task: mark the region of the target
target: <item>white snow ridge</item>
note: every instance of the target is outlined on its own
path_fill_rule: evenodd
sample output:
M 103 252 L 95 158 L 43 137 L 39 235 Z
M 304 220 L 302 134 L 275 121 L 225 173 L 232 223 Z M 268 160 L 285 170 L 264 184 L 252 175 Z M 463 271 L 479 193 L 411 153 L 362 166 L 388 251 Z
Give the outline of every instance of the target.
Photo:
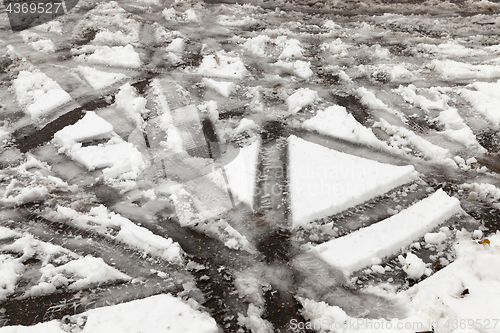
M 440 189 L 432 195 L 403 211 L 387 219 L 365 228 L 360 229 L 350 234 L 316 246 L 315 250 L 324 261 L 340 269 L 346 274 L 350 274 L 369 265 L 376 257 L 381 259 L 395 254 L 403 247 L 410 245 L 412 241 L 416 240 L 450 217 L 462 211 L 458 199 L 450 197 Z

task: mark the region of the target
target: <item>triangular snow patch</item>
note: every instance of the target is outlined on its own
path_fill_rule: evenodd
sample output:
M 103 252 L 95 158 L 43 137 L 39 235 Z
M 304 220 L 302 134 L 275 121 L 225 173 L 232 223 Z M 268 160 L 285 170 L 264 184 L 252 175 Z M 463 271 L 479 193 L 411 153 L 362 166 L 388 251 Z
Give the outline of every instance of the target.
M 314 220 L 335 214 L 364 202 L 382 194 L 396 187 L 415 179 L 418 175 L 413 166 L 394 166 L 340 152 L 291 136 L 289 140 L 289 162 L 288 167 L 289 185 L 291 196 L 291 207 L 293 223 L 293 228 L 305 225 Z
M 247 204 L 251 207 L 253 207 L 254 194 L 256 179 L 255 180 L 256 174 L 260 142 L 255 142 L 248 146 L 240 149 L 238 156 L 232 161 L 224 167 L 235 204 L 242 202 Z
M 128 77 L 121 73 L 114 73 L 102 71 L 93 68 L 82 66 L 78 66 L 78 70 L 80 73 L 91 86 L 93 88 L 98 90 L 109 86 Z

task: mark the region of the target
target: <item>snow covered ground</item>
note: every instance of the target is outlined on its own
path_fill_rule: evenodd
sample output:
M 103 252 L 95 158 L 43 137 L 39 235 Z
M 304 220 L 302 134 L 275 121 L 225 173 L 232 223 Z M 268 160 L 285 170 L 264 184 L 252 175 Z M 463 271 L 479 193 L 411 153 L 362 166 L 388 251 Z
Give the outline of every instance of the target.
M 367 1 L 266 0 L 262 1 L 162 0 L 109 1 L 81 0 L 68 14 L 21 32 L 11 32 L 6 6 L 0 8 L 0 332 L 390 332 L 500 332 L 500 18 L 500 3 L 486 0 L 426 1 Z

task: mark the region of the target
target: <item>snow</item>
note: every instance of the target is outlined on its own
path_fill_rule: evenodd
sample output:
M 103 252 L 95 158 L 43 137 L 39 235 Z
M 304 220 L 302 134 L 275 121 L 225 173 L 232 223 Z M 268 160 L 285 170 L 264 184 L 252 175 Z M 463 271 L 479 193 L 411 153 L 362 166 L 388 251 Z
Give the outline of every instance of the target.
M 338 105 L 334 105 L 322 111 L 318 111 L 315 116 L 305 121 L 302 125 L 303 128 L 309 130 L 316 131 L 322 134 L 328 135 L 349 141 L 351 142 L 363 144 L 382 149 L 387 149 L 388 147 L 385 143 L 379 140 L 373 133 L 371 129 L 365 127 L 355 120 L 355 118 L 343 107 Z
M 113 73 L 101 71 L 90 67 L 78 66 L 77 69 L 78 71 L 90 85 L 93 88 L 99 90 L 112 85 L 128 77 L 124 74 L 120 73 Z
M 70 157 L 84 166 L 90 171 L 103 168 L 102 173 L 105 180 L 120 177 L 126 179 L 135 179 L 146 166 L 141 154 L 134 145 L 128 142 L 123 142 L 115 144 L 110 144 L 103 146 L 90 146 L 84 147 L 74 150 L 69 153 Z
M 420 279 L 426 270 L 426 264 L 419 257 L 412 253 L 407 253 L 405 257 L 399 256 L 400 263 L 402 264 L 403 271 L 407 274 L 410 279 L 416 280 Z
M 120 87 L 120 91 L 115 95 L 115 105 L 117 109 L 124 111 L 128 119 L 130 119 L 137 127 L 141 127 L 144 122 L 143 115 L 149 111 L 146 109 L 147 99 L 138 95 L 136 89 L 128 83 L 127 83 Z
M 165 148 L 169 151 L 173 153 L 180 153 L 185 152 L 184 147 L 184 142 L 180 133 L 176 127 L 172 124 L 168 127 L 167 132 L 167 140 L 165 146 Z
M 242 46 L 242 47 L 255 55 L 263 57 L 266 55 L 265 52 L 266 45 L 271 43 L 271 39 L 269 36 L 265 35 L 260 35 L 255 37 L 247 39 L 243 45 Z
M 372 197 L 418 178 L 415 168 L 445 189 L 443 178 L 454 178 L 453 190 L 468 209 L 481 205 L 476 232 L 454 234 L 456 227 L 418 231 L 418 241 L 412 239 L 408 249 L 395 248 L 393 253 L 406 255 L 400 267 L 394 267 L 380 255 L 367 261 L 362 279 L 345 280 L 332 275 L 328 286 L 309 299 L 308 283 L 316 273 L 301 271 L 299 280 L 281 276 L 282 261 L 266 264 L 250 256 L 238 278 L 238 251 L 220 257 L 241 298 L 222 314 L 242 325 L 241 331 L 265 332 L 287 330 L 265 322 L 263 290 L 280 286 L 303 304 L 302 316 L 312 321 L 344 323 L 400 323 L 421 321 L 426 327 L 396 331 L 416 332 L 431 331 L 430 323 L 440 321 L 434 332 L 487 332 L 483 329 L 443 329 L 446 320 L 498 318 L 500 279 L 498 272 L 500 236 L 486 230 L 483 215 L 500 206 L 500 192 L 494 170 L 477 169 L 483 149 L 474 135 L 494 149 L 500 120 L 500 50 L 495 32 L 500 24 L 497 4 L 484 0 L 468 0 L 459 4 L 430 0 L 422 4 L 376 2 L 313 2 L 274 1 L 252 5 L 175 0 L 166 4 L 159 0 L 142 0 L 126 4 L 113 2 L 89 6 L 79 18 L 59 19 L 0 40 L 0 76 L 5 79 L 0 90 L 0 139 L 10 137 L 0 149 L 0 222 L 25 231 L 48 227 L 30 215 L 60 214 L 56 221 L 87 230 L 73 240 L 73 246 L 86 244 L 91 233 L 117 244 L 117 251 L 139 250 L 148 260 L 148 265 L 170 267 L 184 276 L 182 248 L 165 234 L 155 234 L 126 218 L 110 211 L 126 206 L 131 216 L 146 210 L 145 222 L 154 223 L 155 208 L 164 207 L 163 214 L 181 215 L 174 240 L 185 236 L 186 225 L 233 250 L 247 250 L 262 241 L 262 233 L 253 227 L 251 213 L 258 176 L 258 160 L 260 127 L 271 121 L 283 122 L 285 135 L 296 132 L 342 151 L 389 163 L 382 164 L 290 138 L 289 167 L 290 195 L 282 198 L 286 209 L 270 210 L 261 220 L 261 207 L 253 207 L 259 223 L 291 222 L 292 253 L 308 249 L 307 241 L 321 242 L 372 222 L 378 214 L 394 214 L 402 222 L 387 233 L 393 238 L 375 245 L 386 250 L 426 219 L 404 219 L 402 208 L 416 203 L 426 190 L 422 182 L 396 189 L 378 205 Z M 93 287 L 93 271 L 110 276 L 101 283 L 129 280 L 97 258 L 85 258 L 36 241 L 21 232 L 0 227 L 0 299 L 66 291 L 81 282 L 83 288 Z M 217 331 L 215 323 L 191 301 L 168 300 L 162 295 L 121 306 L 106 308 L 26 328 L 4 328 L 0 331 L 68 332 L 133 331 Z M 177 122 L 175 108 L 192 103 L 213 122 L 219 139 L 242 147 L 236 160 L 225 166 L 226 180 L 220 169 L 193 181 L 183 167 L 204 173 L 216 163 L 188 157 L 188 130 L 200 128 Z M 46 125 L 66 103 L 87 103 L 86 91 L 109 102 L 116 96 L 116 105 L 87 113 L 82 121 L 59 132 L 53 141 L 74 163 L 54 154 L 51 142 L 30 151 L 49 163 L 43 163 L 17 149 L 23 136 Z M 366 294 L 384 291 L 410 313 L 400 319 L 365 319 L 374 313 L 391 313 Z M 367 106 L 367 120 L 358 124 L 350 107 L 331 106 L 337 96 L 354 96 Z M 92 207 L 106 201 L 92 189 L 102 185 L 118 189 L 118 207 Z M 364 201 L 369 203 L 349 210 L 341 225 L 310 222 Z M 165 79 L 153 79 L 143 95 L 123 81 L 145 78 L 149 72 Z M 195 328 L 199 321 L 186 318 L 182 303 L 209 320 Z M 161 158 L 180 179 L 161 180 Z M 97 305 L 116 301 L 112 293 L 96 293 Z M 370 329 L 326 328 L 322 331 L 375 331 Z M 181 84 L 192 93 L 175 100 Z M 106 172 L 81 172 L 75 161 L 91 170 L 99 168 Z M 351 243 L 337 252 L 351 258 Z M 51 242 L 64 243 L 63 233 L 55 233 Z M 356 248 L 364 251 L 373 247 L 370 239 Z M 126 299 L 144 297 L 140 287 L 131 294 Z M 427 214 L 447 213 L 447 207 L 442 205 Z M 215 102 L 200 101 L 205 97 L 218 99 L 220 119 Z M 113 122 L 120 138 L 99 114 Z M 174 277 L 172 291 L 184 287 Z M 146 146 L 141 134 L 146 129 L 150 145 Z M 229 189 L 239 207 L 226 198 Z M 166 86 L 161 97 L 154 84 Z M 184 286 L 185 292 L 196 287 L 192 281 Z M 337 272 L 318 260 L 324 271 Z M 0 308 L 0 321 L 10 314 Z M 167 273 L 151 270 L 152 274 L 167 277 Z M 461 216 L 458 222 L 466 222 L 472 218 Z M 66 57 L 69 45 L 74 58 Z M 324 134 L 304 133 L 303 128 Z M 417 283 L 409 292 L 399 291 Z M 442 268 L 430 276 L 430 268 Z M 217 330 L 229 330 L 223 323 Z
M 56 212 L 49 213 L 46 217 L 61 220 L 69 220 L 70 223 L 75 225 L 79 228 L 86 229 L 92 229 L 99 233 L 143 251 L 148 254 L 157 256 L 173 263 L 183 263 L 182 250 L 178 243 L 173 242 L 172 239 L 153 234 L 150 230 L 135 224 L 127 218 L 113 212 L 109 212 L 106 207 L 101 205 L 92 208 L 88 214 L 80 213 L 70 208 L 58 206 Z M 111 233 L 114 228 L 116 232 L 115 234 Z
M 478 200 L 489 202 L 493 202 L 500 201 L 500 188 L 499 188 L 492 184 L 484 183 L 466 183 L 461 185 L 461 187 L 470 191 L 476 193 Z
M 20 34 L 23 39 L 26 43 L 28 43 L 36 50 L 40 52 L 47 53 L 54 53 L 55 49 L 55 46 L 52 40 L 43 38 L 39 35 L 36 33 L 29 31 L 25 30 L 20 33 Z
M 468 48 L 453 41 L 447 41 L 449 42 L 438 44 L 439 45 L 421 43 L 421 44 L 416 45 L 416 49 L 421 49 L 431 54 L 436 55 L 448 57 L 456 57 L 458 58 L 472 56 L 480 56 L 488 54 L 484 50 L 480 50 L 471 48 Z
M 306 106 L 310 105 L 319 100 L 319 96 L 317 92 L 308 88 L 300 88 L 287 98 L 286 102 L 287 102 L 289 112 L 296 113 Z
M 301 60 L 298 60 L 294 62 L 285 62 L 281 60 L 277 61 L 275 65 L 294 72 L 297 76 L 303 79 L 307 79 L 311 77 L 313 75 L 313 71 L 310 68 L 310 62 L 306 62 Z
M 0 203 L 6 205 L 21 205 L 27 203 L 39 201 L 43 200 L 47 197 L 48 191 L 47 187 L 40 185 L 36 186 L 22 188 L 16 195 L 12 196 L 9 195 L 8 190 L 0 199 Z
M 166 47 L 166 51 L 174 52 L 178 53 L 182 53 L 184 51 L 185 47 L 185 42 L 184 38 L 174 38 L 171 43 Z
M 391 67 L 389 71 L 389 77 L 391 81 L 402 81 L 411 80 L 413 76 L 412 72 L 408 70 L 404 64 L 399 64 Z
M 356 92 L 360 98 L 361 103 L 375 110 L 383 111 L 397 116 L 402 119 L 405 118 L 403 114 L 393 109 L 386 105 L 383 101 L 376 97 L 376 96 L 373 92 L 369 90 L 364 87 L 361 87 L 356 90 Z
M 88 111 L 83 118 L 78 121 L 73 125 L 69 125 L 54 134 L 54 142 L 61 147 L 58 153 L 65 153 L 72 159 L 86 167 L 89 171 L 93 171 L 97 169 L 103 169 L 102 173 L 105 180 L 118 179 L 135 179 L 146 166 L 141 154 L 132 143 L 124 141 L 113 132 L 113 126 L 105 120 L 92 111 Z M 127 96 L 120 99 L 122 104 L 126 100 L 131 100 L 132 105 L 128 109 L 134 116 L 136 111 L 141 109 L 134 97 Z M 94 145 L 82 147 L 82 143 L 98 139 L 109 139 L 105 144 Z
M 105 283 L 116 281 L 130 281 L 130 277 L 107 265 L 102 258 L 95 258 L 90 256 L 82 257 L 60 246 L 40 241 L 29 234 L 21 234 L 2 227 L 2 231 L 11 237 L 17 237 L 14 242 L 0 246 L 0 250 L 20 255 L 14 257 L 10 254 L 0 254 L 0 287 L 0 300 L 16 291 L 17 282 L 27 269 L 24 262 L 32 258 L 40 260 L 39 274 L 37 275 L 38 283 L 26 291 L 23 297 L 38 296 L 52 293 L 61 287 L 71 290 L 78 290 Z
M 121 67 L 138 68 L 141 66 L 141 61 L 138 53 L 134 49 L 132 45 L 129 44 L 125 46 L 115 46 L 111 47 L 107 46 L 97 46 L 94 52 L 90 55 L 82 54 L 77 56 L 76 60 L 83 62 L 94 64 L 98 64 Z
M 470 319 L 474 321 L 480 321 L 482 325 L 488 320 L 493 324 L 492 320 L 498 319 L 498 309 L 500 305 L 500 276 L 496 268 L 500 265 L 500 233 L 492 234 L 488 237 L 490 244 L 479 244 L 478 240 L 473 240 L 468 232 L 459 232 L 457 234 L 457 240 L 454 245 L 457 255 L 457 259 L 449 265 L 411 288 L 405 293 L 411 297 L 411 306 L 414 312 L 422 317 L 427 317 L 436 322 L 435 326 L 444 327 L 446 320 L 459 319 Z M 498 326 L 490 325 L 479 330 L 483 332 L 498 332 Z M 436 306 L 428 301 L 437 299 L 441 306 Z M 468 288 L 469 294 L 462 296 L 462 292 Z
M 500 66 L 488 65 L 476 65 L 450 60 L 441 60 L 435 59 L 427 66 L 440 74 L 443 79 L 448 81 L 470 79 L 488 79 L 500 77 Z
M 200 20 L 195 10 L 191 8 L 189 9 L 187 9 L 183 14 L 183 16 L 186 22 L 192 22 L 196 23 Z
M 235 16 L 219 15 L 217 22 L 219 25 L 226 26 L 242 26 L 249 27 L 258 23 L 259 22 L 255 19 L 249 16 L 242 17 L 240 18 Z
M 40 279 L 43 283 L 47 283 L 57 287 L 64 285 L 70 290 L 78 290 L 88 288 L 94 285 L 100 284 L 104 282 L 123 281 L 127 281 L 131 280 L 131 277 L 106 264 L 102 258 L 95 258 L 87 255 L 86 257 L 71 261 L 60 266 L 55 267 L 51 264 L 46 265 L 39 270 L 42 274 Z M 29 292 L 30 295 L 36 295 L 32 292 Z
M 412 104 L 417 107 L 418 107 L 427 112 L 430 110 L 444 110 L 448 108 L 447 102 L 448 98 L 443 98 L 436 100 L 438 101 L 433 101 L 429 99 L 422 95 L 417 95 L 417 86 L 411 84 L 406 87 L 402 86 L 398 86 L 400 88 L 393 90 L 398 93 L 408 102 Z
M 84 117 L 76 122 L 75 124 L 67 126 L 54 134 L 54 142 L 62 148 L 61 152 L 71 150 L 76 143 L 86 142 L 99 139 L 109 138 L 113 132 L 113 126 L 108 122 L 99 116 L 93 111 L 87 111 Z
M 474 109 L 483 115 L 495 125 L 500 125 L 500 99 L 497 92 L 500 91 L 500 79 L 496 83 L 476 82 L 470 85 L 470 87 L 476 90 L 464 89 L 459 89 L 459 94 L 472 105 Z
M 67 333 L 67 331 L 61 328 L 61 322 L 53 320 L 48 322 L 41 323 L 31 326 L 8 326 L 0 328 L 0 333 Z
M 265 320 L 261 318 L 263 313 L 264 313 L 264 309 L 256 306 L 250 303 L 247 312 L 247 316 L 242 315 L 244 314 L 239 314 L 238 321 L 239 325 L 247 328 L 253 333 L 270 333 L 274 332 L 272 324 Z
M 247 131 L 253 131 L 258 129 L 259 128 L 257 124 L 252 120 L 247 118 L 243 118 L 240 122 L 237 127 L 234 131 L 234 134 L 237 135 Z
M 32 71 L 20 71 L 16 79 L 13 80 L 13 85 L 16 95 L 19 104 L 24 107 L 26 112 L 33 119 L 39 118 L 54 109 L 72 100 L 71 96 L 60 87 L 56 82 L 40 71 L 36 69 Z
M 446 163 L 449 165 L 455 165 L 455 163 L 449 159 L 450 155 L 449 150 L 436 145 L 416 134 L 412 131 L 408 129 L 396 125 L 392 125 L 384 119 L 380 118 L 380 121 L 375 123 L 373 127 L 379 127 L 384 130 L 387 134 L 391 135 L 398 140 L 392 142 L 397 143 L 402 140 L 412 144 L 424 154 L 424 156 L 430 160 L 434 160 L 439 163 Z M 452 162 L 451 164 L 448 162 Z
M 445 232 L 439 231 L 441 232 L 433 233 L 429 233 L 425 234 L 424 239 L 426 243 L 431 244 L 439 244 L 444 242 L 447 238 L 447 236 Z
M 3 227 L 0 226 L 0 240 L 2 240 L 18 236 L 20 236 L 21 235 L 17 232 L 11 229 Z
M 445 130 L 440 132 L 444 135 L 455 141 L 463 144 L 468 147 L 477 148 L 481 151 L 485 151 L 485 149 L 480 146 L 474 134 L 469 126 L 467 126 L 462 118 L 458 113 L 457 109 L 453 108 L 449 108 L 441 112 L 436 119 L 445 126 Z
M 168 294 L 162 294 L 142 299 L 111 306 L 90 310 L 81 314 L 69 317 L 64 325 L 59 319 L 29 327 L 15 326 L 0 328 L 0 333 L 63 333 L 69 331 L 64 327 L 68 325 L 68 329 L 77 329 L 81 333 L 133 332 L 150 333 L 170 332 L 197 333 L 219 333 L 216 322 L 209 315 L 194 308 L 187 302 Z M 84 323 L 83 328 L 69 326 L 68 323 Z
M 226 82 L 216 81 L 212 79 L 208 78 L 203 78 L 202 83 L 203 84 L 207 87 L 214 90 L 221 95 L 227 98 L 228 98 L 230 94 L 231 94 L 235 87 L 235 84 L 232 82 Z
M 161 332 L 168 330 L 175 332 L 217 333 L 218 329 L 214 319 L 207 314 L 194 309 L 183 301 L 169 294 L 163 294 L 110 307 L 106 307 L 89 311 L 79 316 L 87 316 L 87 321 L 85 326 L 81 333 L 97 333 L 114 331 L 125 332 L 133 332 L 138 331 L 146 333 Z
M 34 29 L 45 32 L 49 32 L 58 34 L 62 34 L 62 26 L 61 22 L 57 21 L 50 21 L 48 22 L 34 27 Z
M 293 228 L 306 225 L 313 220 L 338 213 L 348 208 L 355 206 L 382 194 L 396 187 L 416 179 L 417 175 L 413 166 L 397 166 L 385 164 L 336 151 L 301 139 L 291 135 L 288 140 L 289 144 L 289 158 L 288 173 L 290 181 L 291 205 Z
M 338 38 L 328 43 L 324 42 L 321 46 L 322 51 L 328 51 L 332 56 L 337 57 L 344 57 L 348 55 L 348 45 L 344 43 L 343 42 L 340 38 Z
M 283 38 L 278 38 L 276 42 L 278 45 L 283 46 L 283 49 L 281 53 L 278 58 L 281 59 L 297 59 L 302 58 L 304 53 L 304 49 L 302 47 L 300 42 L 296 39 L 287 39 L 283 35 Z
M 395 215 L 380 222 L 358 230 L 347 235 L 316 246 L 314 250 L 324 261 L 341 270 L 348 275 L 369 265 L 373 258 L 384 258 L 394 255 L 402 248 L 407 246 L 451 217 L 461 212 L 459 200 L 449 196 L 440 189 L 426 198 Z
M 10 255 L 0 254 L 0 300 L 2 301 L 6 300 L 8 296 L 14 292 L 18 279 L 24 271 L 25 269 L 24 265 L 18 259 L 14 258 Z
M 235 79 L 242 79 L 248 72 L 242 60 L 238 57 L 225 54 L 225 53 L 220 52 L 215 55 L 209 55 L 204 57 L 198 69 L 198 73 L 202 75 L 207 76 L 222 78 Z
M 253 208 L 255 185 L 255 181 L 257 170 L 258 155 L 260 146 L 260 142 L 253 142 L 251 145 L 241 148 L 237 157 L 232 161 L 226 165 L 224 167 L 227 177 L 230 189 L 234 199 L 239 202 L 243 202 Z

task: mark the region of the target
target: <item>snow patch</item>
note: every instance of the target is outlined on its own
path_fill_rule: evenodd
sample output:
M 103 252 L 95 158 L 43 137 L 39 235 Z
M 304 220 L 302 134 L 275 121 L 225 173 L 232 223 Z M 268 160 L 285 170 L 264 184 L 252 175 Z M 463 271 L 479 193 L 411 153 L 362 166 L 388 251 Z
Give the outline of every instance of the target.
M 394 166 L 343 153 L 291 136 L 289 140 L 289 165 L 291 204 L 293 227 L 305 226 L 313 220 L 335 214 L 380 195 L 392 189 L 415 179 L 417 175 L 413 166 Z
M 395 254 L 402 248 L 407 246 L 454 215 L 461 212 L 460 203 L 458 199 L 449 196 L 440 189 L 433 194 L 410 207 L 391 217 L 368 227 L 362 228 L 352 233 L 316 246 L 314 249 L 322 259 L 331 265 L 340 269 L 348 275 L 371 264 L 372 257 L 385 258 Z M 411 271 L 412 276 L 416 276 L 420 271 L 415 272 Z
M 385 143 L 379 140 L 373 133 L 371 129 L 365 127 L 355 120 L 352 114 L 348 113 L 345 107 L 334 105 L 322 111 L 318 111 L 314 117 L 305 121 L 302 126 L 305 129 L 316 131 L 322 134 L 328 135 L 356 143 L 365 144 L 376 148 L 387 149 L 388 147 Z
M 26 113 L 30 115 L 32 119 L 39 118 L 55 108 L 71 101 L 72 100 L 71 96 L 60 87 L 56 82 L 40 71 L 36 69 L 32 71 L 20 71 L 16 79 L 13 80 L 13 85 L 19 105 L 26 108 Z
M 287 98 L 286 102 L 287 102 L 289 112 L 296 113 L 304 107 L 312 104 L 320 99 L 317 92 L 308 88 L 300 88 Z

